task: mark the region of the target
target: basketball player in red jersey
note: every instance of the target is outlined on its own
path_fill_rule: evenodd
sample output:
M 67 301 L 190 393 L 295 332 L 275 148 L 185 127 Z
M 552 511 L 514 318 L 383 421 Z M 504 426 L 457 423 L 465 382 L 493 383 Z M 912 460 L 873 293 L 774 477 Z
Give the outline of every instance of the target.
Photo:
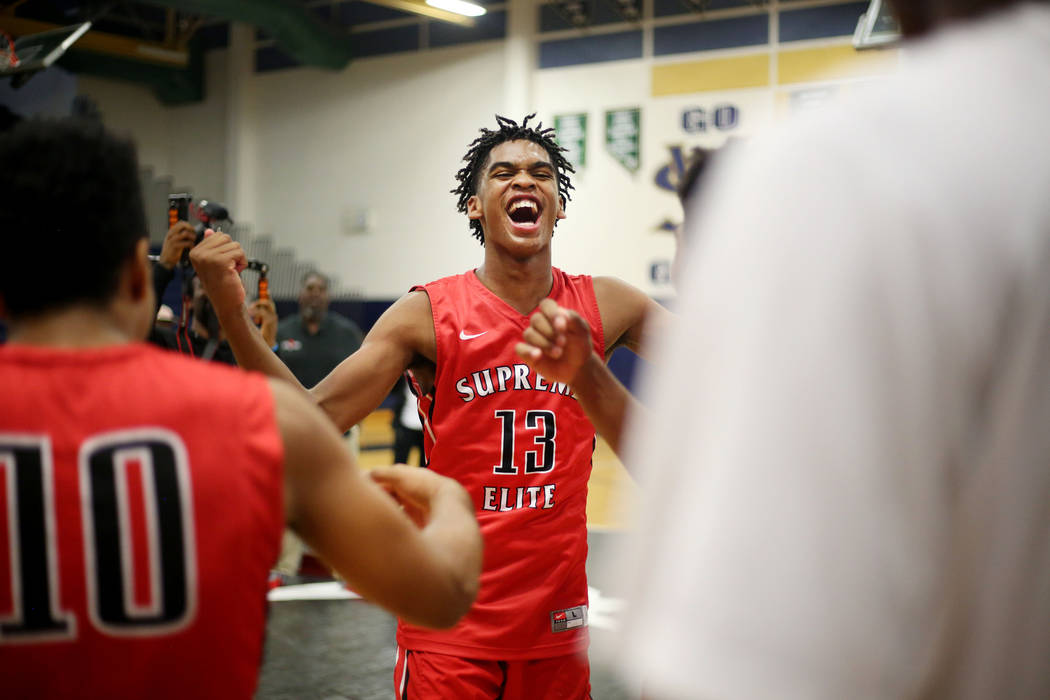
M 516 347 L 516 352 L 532 369 L 546 377 L 568 384 L 593 424 L 617 455 L 622 456 L 624 425 L 628 415 L 639 415 L 642 411 L 641 405 L 611 372 L 600 355 L 594 353 L 590 339 L 592 334 L 587 320 L 572 308 L 564 308 L 552 299 L 545 299 L 531 316 L 529 324 Z M 702 175 L 706 171 L 714 151 L 695 148 L 678 182 L 677 193 L 684 211 L 696 195 Z M 682 238 L 684 224 L 676 230 L 676 254 L 672 266 L 673 280 L 678 283 L 679 260 L 686 242 Z
M 515 347 L 541 300 L 549 299 L 584 316 L 592 330 L 591 346 L 604 359 L 621 344 L 637 351 L 648 328 L 665 320 L 667 313 L 640 291 L 616 279 L 565 274 L 551 265 L 551 238 L 569 197 L 571 168 L 548 130 L 498 117 L 497 130 L 483 129 L 464 158 L 467 164 L 457 173 L 459 204 L 484 248 L 484 261 L 477 269 L 415 288 L 392 305 L 371 329 L 360 349 L 309 391 L 338 427 L 354 425 L 377 407 L 406 368 L 419 397 L 430 469 L 457 479 L 470 492 L 485 542 L 481 592 L 471 612 L 453 629 L 436 633 L 402 619 L 398 631 L 399 651 L 394 683 L 399 698 L 523 698 L 588 698 L 586 549 L 586 491 L 596 433 L 567 386 L 543 378 L 515 355 Z M 214 304 L 240 364 L 295 382 L 246 318 L 236 273 L 245 253 L 227 235 L 215 234 L 196 247 L 190 256 Z
M 454 481 L 423 470 L 380 469 L 374 483 L 357 470 L 338 434 L 315 405 L 287 384 L 163 351 L 141 342 L 153 321 L 154 305 L 146 230 L 134 147 L 94 126 L 72 122 L 27 122 L 0 138 L 0 219 L 0 314 L 10 322 L 9 344 L 0 348 L 0 691 L 4 698 L 252 698 L 262 653 L 268 572 L 277 556 L 283 525 L 288 523 L 366 597 L 420 624 L 450 627 L 467 611 L 476 593 L 481 565 L 480 536 L 468 495 Z M 382 489 L 401 499 L 408 516 Z

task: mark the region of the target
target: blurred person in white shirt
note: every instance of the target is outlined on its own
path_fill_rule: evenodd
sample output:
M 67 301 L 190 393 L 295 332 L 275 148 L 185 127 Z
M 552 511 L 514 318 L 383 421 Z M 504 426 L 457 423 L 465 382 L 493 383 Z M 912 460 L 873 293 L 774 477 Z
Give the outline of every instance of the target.
M 714 165 L 685 219 L 692 230 L 678 310 L 681 320 L 665 340 L 646 391 L 651 414 L 635 422 L 626 461 L 640 474 L 643 505 L 637 541 L 619 564 L 633 594 L 620 637 L 619 660 L 650 698 L 1050 698 L 1050 137 L 1050 3 L 1001 0 L 898 0 L 908 60 L 898 76 L 771 130 Z

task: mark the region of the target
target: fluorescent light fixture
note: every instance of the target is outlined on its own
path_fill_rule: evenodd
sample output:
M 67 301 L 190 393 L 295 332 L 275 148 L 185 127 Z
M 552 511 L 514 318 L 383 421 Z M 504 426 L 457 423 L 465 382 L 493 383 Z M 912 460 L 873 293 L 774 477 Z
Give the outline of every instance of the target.
M 426 5 L 465 16 L 474 17 L 483 15 L 487 12 L 485 8 L 476 4 L 462 0 L 426 0 Z

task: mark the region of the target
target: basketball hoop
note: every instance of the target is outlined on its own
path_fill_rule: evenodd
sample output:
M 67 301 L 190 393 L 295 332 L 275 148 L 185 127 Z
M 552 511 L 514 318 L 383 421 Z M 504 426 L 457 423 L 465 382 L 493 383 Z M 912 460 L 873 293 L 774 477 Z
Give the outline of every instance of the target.
M 7 33 L 0 29 L 0 72 L 9 70 L 18 67 L 19 61 L 15 48 L 15 43 L 12 37 Z
M 11 76 L 11 86 L 18 88 L 27 81 L 36 73 L 47 68 L 60 58 L 73 43 L 89 30 L 91 22 L 84 22 L 80 24 L 21 36 L 16 41 L 0 29 L 0 78 Z

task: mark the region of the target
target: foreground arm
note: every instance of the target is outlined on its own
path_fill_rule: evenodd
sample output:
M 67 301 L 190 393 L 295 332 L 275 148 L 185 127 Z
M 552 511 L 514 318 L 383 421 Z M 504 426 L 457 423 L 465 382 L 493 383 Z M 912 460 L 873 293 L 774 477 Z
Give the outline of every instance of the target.
M 358 469 L 333 427 L 302 393 L 280 381 L 271 381 L 278 422 L 285 448 L 286 517 L 289 525 L 361 595 L 412 623 L 433 627 L 451 627 L 466 613 L 477 594 L 481 563 L 481 541 L 470 498 L 456 482 L 427 470 L 397 466 L 374 471 L 374 482 Z M 404 505 L 399 509 L 391 494 Z

